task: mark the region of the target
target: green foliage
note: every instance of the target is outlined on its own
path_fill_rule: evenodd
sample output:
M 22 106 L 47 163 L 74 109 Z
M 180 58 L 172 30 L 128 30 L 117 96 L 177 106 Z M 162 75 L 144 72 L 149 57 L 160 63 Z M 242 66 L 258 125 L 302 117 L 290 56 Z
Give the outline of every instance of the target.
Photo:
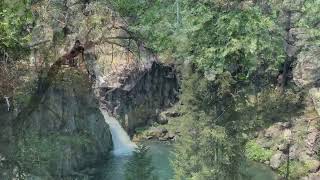
M 263 90 L 259 93 L 257 97 L 259 102 L 257 109 L 257 111 L 258 115 L 257 120 L 261 120 L 263 121 L 261 125 L 264 127 L 269 125 L 275 122 L 281 121 L 284 122 L 290 121 L 292 117 L 300 114 L 303 107 L 304 106 L 302 102 L 303 100 L 303 94 L 302 92 L 298 92 L 293 89 L 288 89 L 283 93 L 285 94 L 280 94 L 278 90 L 271 87 L 272 88 L 267 88 Z
M 175 0 L 134 1 L 118 0 L 114 5 L 120 14 L 128 19 L 128 29 L 147 46 L 164 58 L 179 60 L 188 60 L 192 66 L 188 75 L 183 77 L 183 84 L 181 97 L 183 114 L 181 118 L 182 136 L 178 141 L 175 150 L 176 160 L 173 162 L 177 179 L 220 179 L 217 177 L 226 177 L 226 179 L 239 179 L 239 168 L 244 158 L 245 148 L 249 158 L 259 161 L 264 161 L 270 159 L 271 151 L 262 148 L 250 141 L 245 147 L 248 135 L 254 130 L 265 127 L 277 121 L 290 121 L 292 116 L 297 115 L 302 107 L 303 94 L 290 87 L 281 95 L 273 84 L 276 80 L 278 69 L 282 69 L 285 56 L 283 45 L 285 37 L 285 27 L 286 22 L 282 22 L 285 11 L 289 9 L 294 10 L 301 7 L 300 1 L 233 1 L 221 0 L 217 1 L 205 0 L 196 1 L 186 0 L 179 3 Z M 311 27 L 308 40 L 311 47 L 315 45 L 319 36 L 318 30 L 314 26 L 318 18 L 319 0 L 303 1 L 302 11 L 304 15 L 298 18 L 298 22 L 293 22 L 293 27 Z
M 56 167 L 54 164 L 58 163 L 59 158 L 62 158 L 62 152 L 65 151 L 65 147 L 68 146 L 73 149 L 83 149 L 84 147 L 88 147 L 92 145 L 92 141 L 89 136 L 84 133 L 72 136 L 69 136 L 57 134 L 52 134 L 48 136 L 40 136 L 34 133 L 29 133 L 22 139 L 20 139 L 17 145 L 17 154 L 14 158 L 14 161 L 18 162 L 20 168 L 21 174 L 26 174 L 30 173 L 35 175 L 44 176 L 50 176 L 49 172 L 52 172 L 50 168 L 52 167 Z
M 239 168 L 244 160 L 244 149 L 243 144 L 245 140 L 243 133 L 243 126 L 240 119 L 234 119 L 237 113 L 233 111 L 230 104 L 225 106 L 221 104 L 222 100 L 217 91 L 219 84 L 204 80 L 202 75 L 198 73 L 193 73 L 189 76 L 185 76 L 183 83 L 183 93 L 181 98 L 183 103 L 183 112 L 184 116 L 181 117 L 181 136 L 175 146 L 175 159 L 173 163 L 177 179 L 191 178 L 196 179 L 206 179 L 224 177 L 227 179 L 237 179 L 241 176 L 239 172 Z M 225 98 L 223 93 L 224 102 L 232 99 Z M 218 110 L 221 108 L 227 108 L 224 110 Z
M 272 150 L 269 150 L 262 147 L 254 141 L 252 140 L 248 142 L 247 141 L 246 148 L 246 155 L 249 159 L 254 161 L 261 162 L 269 161 L 273 153 Z
M 320 19 L 319 11 L 320 13 L 320 1 L 318 0 L 311 0 L 309 1 L 305 1 L 303 6 L 302 9 L 304 15 L 303 17 L 299 19 L 298 26 L 303 28 L 306 32 L 307 35 L 308 33 L 308 37 L 304 43 L 305 45 L 302 49 L 309 50 L 313 47 L 320 47 L 320 32 L 319 28 L 320 24 L 319 17 Z
M 138 145 L 131 158 L 126 165 L 126 180 L 138 180 L 136 179 L 143 180 L 154 180 L 158 179 L 157 177 L 154 173 L 154 168 L 152 165 L 152 158 L 148 153 L 148 147 L 144 145 Z
M 12 56 L 19 57 L 21 52 L 27 51 L 26 44 L 31 41 L 30 31 L 29 33 L 26 26 L 31 25 L 32 19 L 32 15 L 30 10 L 28 1 L 23 1 L 17 0 L 11 1 L 5 0 L 0 2 L 0 50 L 3 50 Z M 19 52 L 19 54 L 14 54 L 14 52 Z
M 173 162 L 177 179 L 191 178 L 198 179 L 207 179 L 211 177 L 226 177 L 226 179 L 243 178 L 240 169 L 246 157 L 250 159 L 262 162 L 269 160 L 272 154 L 272 150 L 267 150 L 263 148 L 251 141 L 246 144 L 249 134 L 254 130 L 265 127 L 276 121 L 286 121 L 290 119 L 290 114 L 294 113 L 298 113 L 301 106 L 301 95 L 291 90 L 286 91 L 284 95 L 279 93 L 274 87 L 269 85 L 270 80 L 261 80 L 262 84 L 267 84 L 264 88 L 260 84 L 258 89 L 253 82 L 241 82 L 232 80 L 230 74 L 224 73 L 218 76 L 216 81 L 207 80 L 202 73 L 192 69 L 186 72 L 183 78 L 181 101 L 183 102 L 182 110 L 184 115 L 180 119 L 182 131 L 175 148 L 175 152 L 176 158 Z M 279 114 L 280 117 L 274 118 L 273 114 Z M 258 74 L 256 78 L 260 78 Z
M 49 168 L 50 162 L 58 157 L 59 150 L 51 140 L 53 139 L 41 138 L 33 134 L 26 136 L 25 141 L 22 141 L 18 142 L 18 146 L 17 161 L 20 163 L 21 171 L 26 172 L 31 172 L 42 175 L 47 173 L 45 170 Z
M 262 13 L 259 7 L 254 5 L 244 6 L 245 2 L 233 2 L 223 1 L 211 3 L 205 1 L 195 2 L 190 0 L 184 1 L 179 4 L 181 11 L 177 12 L 177 1 L 163 1 L 159 0 L 153 1 L 147 3 L 139 0 L 134 1 L 118 0 L 115 6 L 123 16 L 128 16 L 128 12 L 134 12 L 134 20 L 129 27 L 138 37 L 145 41 L 146 45 L 162 55 L 166 57 L 176 57 L 180 59 L 190 59 L 197 64 L 199 68 L 217 75 L 227 71 L 234 73 L 241 66 L 241 72 L 238 76 L 242 78 L 248 78 L 261 63 L 266 63 L 277 67 L 283 61 L 284 54 L 282 48 L 282 42 L 280 33 L 280 29 L 276 26 L 275 19 L 271 16 L 266 15 Z M 181 17 L 177 26 L 177 16 Z M 223 7 L 229 5 L 233 8 L 229 8 Z M 136 7 L 139 3 L 139 8 Z
M 298 179 L 298 178 L 306 176 L 308 172 L 308 165 L 302 163 L 297 161 L 291 161 L 289 165 L 289 179 Z M 285 177 L 287 173 L 287 163 L 284 163 L 279 169 L 279 174 L 283 177 Z

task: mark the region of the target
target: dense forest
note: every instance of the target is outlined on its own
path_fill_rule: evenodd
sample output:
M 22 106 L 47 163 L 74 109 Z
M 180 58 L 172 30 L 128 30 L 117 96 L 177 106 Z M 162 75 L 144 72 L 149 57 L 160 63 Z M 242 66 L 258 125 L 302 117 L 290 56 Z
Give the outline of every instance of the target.
M 5 146 L 2 142 L 10 142 L 13 152 L 6 157 L 10 162 L 6 167 L 18 169 L 17 177 L 23 179 L 34 173 L 42 180 L 45 174 L 62 180 L 62 176 L 53 176 L 50 170 L 59 165 L 63 169 L 65 164 L 53 163 L 51 159 L 56 159 L 58 153 L 70 147 L 71 151 L 81 149 L 86 152 L 77 154 L 78 157 L 94 158 L 85 154 L 89 152 L 101 153 L 93 148 L 108 147 L 103 153 L 109 149 L 108 143 L 95 144 L 94 138 L 110 140 L 109 134 L 89 134 L 100 130 L 85 129 L 87 125 L 82 119 L 80 125 L 66 125 L 66 130 L 55 129 L 57 125 L 41 130 L 54 116 L 44 118 L 44 114 L 49 114 L 55 110 L 46 111 L 41 106 L 54 104 L 58 100 L 51 97 L 69 94 L 77 99 L 70 99 L 66 106 L 72 109 L 78 102 L 85 110 L 76 110 L 88 120 L 86 115 L 98 111 L 92 94 L 97 94 L 96 89 L 106 82 L 106 98 L 113 95 L 109 89 L 115 86 L 114 79 L 118 78 L 120 83 L 129 85 L 119 86 L 127 92 L 135 93 L 136 99 L 124 99 L 125 93 L 116 89 L 111 103 L 106 105 L 114 113 L 121 124 L 134 139 L 139 137 L 150 136 L 150 127 L 154 126 L 169 129 L 168 140 L 171 132 L 175 132 L 170 163 L 173 170 L 173 179 L 218 180 L 241 180 L 251 179 L 243 169 L 246 164 L 254 161 L 271 167 L 281 179 L 320 179 L 320 58 L 320 0 L 117 0 L 1 0 L 0 5 L 0 71 L 1 125 L 11 127 L 0 131 L 0 146 Z M 125 179 L 158 179 L 153 170 L 147 147 L 139 145 L 131 158 L 132 162 L 126 165 Z M 144 77 L 143 67 L 152 60 L 165 65 L 164 71 L 172 67 L 178 82 L 176 87 L 170 79 L 169 85 L 157 86 L 152 84 L 167 82 L 166 77 L 150 84 L 144 82 L 139 90 L 132 90 L 140 83 L 131 83 L 135 77 Z M 143 118 L 149 119 L 154 116 L 151 112 L 158 111 L 174 112 L 165 123 L 160 122 L 144 123 Z M 61 58 L 72 59 L 81 54 L 78 69 L 59 70 L 53 69 L 63 64 Z M 168 94 L 164 93 L 152 94 L 143 91 L 144 86 L 168 89 L 174 86 L 177 90 L 170 90 Z M 100 75 L 96 73 L 93 58 L 104 76 L 104 80 L 99 82 Z M 75 40 L 80 40 L 82 50 L 75 53 Z M 70 118 L 76 121 L 77 116 L 68 117 L 61 124 L 69 124 Z M 0 147 L 0 168 L 6 161 L 2 162 L 1 157 L 5 154 Z M 142 102 L 139 93 L 149 99 Z M 124 100 L 124 105 L 113 105 Z M 153 77 L 151 66 L 150 74 L 146 79 Z M 65 54 L 73 46 L 70 54 Z M 60 93 L 54 93 L 57 88 Z M 172 94 L 178 95 L 174 99 Z

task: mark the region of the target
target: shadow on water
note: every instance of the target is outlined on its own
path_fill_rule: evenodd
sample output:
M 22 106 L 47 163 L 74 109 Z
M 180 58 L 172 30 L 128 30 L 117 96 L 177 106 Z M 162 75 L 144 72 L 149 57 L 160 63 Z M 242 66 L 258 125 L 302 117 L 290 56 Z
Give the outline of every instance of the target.
M 173 179 L 173 170 L 171 166 L 170 161 L 172 146 L 164 143 L 154 142 L 149 142 L 144 145 L 149 146 L 149 154 L 152 158 L 152 164 L 154 168 L 155 173 L 160 180 L 168 180 Z M 109 160 L 98 168 L 99 172 L 94 178 L 94 180 L 125 180 L 125 169 L 126 163 L 130 160 L 130 156 L 111 156 Z M 268 167 L 262 164 L 251 162 L 249 162 L 247 167 L 242 169 L 242 173 L 247 175 L 246 180 L 275 180 L 279 179 L 275 173 Z

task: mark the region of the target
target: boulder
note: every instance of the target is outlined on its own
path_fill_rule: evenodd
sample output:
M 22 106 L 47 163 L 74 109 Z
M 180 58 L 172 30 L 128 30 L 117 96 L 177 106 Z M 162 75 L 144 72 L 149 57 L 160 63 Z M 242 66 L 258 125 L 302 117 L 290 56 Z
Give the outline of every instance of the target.
M 160 128 L 162 133 L 165 133 L 163 134 L 168 133 L 168 130 L 165 128 Z
M 316 174 L 312 174 L 308 176 L 308 180 L 319 180 L 320 178 L 320 173 L 314 173 Z
M 149 136 L 156 137 L 161 137 L 162 135 L 163 134 L 161 129 L 156 127 L 151 127 L 149 130 L 149 134 L 148 132 Z
M 279 131 L 279 129 L 272 126 L 266 130 L 264 136 L 265 138 L 270 139 L 277 135 L 277 134 Z
M 320 172 L 315 172 L 317 173 L 312 173 L 305 177 L 300 178 L 300 180 L 319 180 L 320 178 Z
M 293 78 L 295 82 L 298 86 L 302 87 L 310 85 L 314 85 L 320 81 L 320 66 L 319 55 L 320 49 L 318 48 L 313 48 L 309 51 L 302 51 L 298 56 L 297 60 L 297 64 L 293 72 Z
M 169 138 L 168 132 L 167 134 L 165 134 L 162 138 L 166 140 L 170 139 Z
M 307 151 L 305 152 L 309 155 L 314 155 L 316 153 L 317 149 L 317 142 L 319 135 L 319 134 L 318 130 L 314 131 L 313 131 L 308 134 L 305 141 L 306 143 Z
M 168 130 L 166 128 L 152 127 L 149 129 L 148 136 L 152 136 L 154 138 L 158 138 L 159 140 L 160 136 L 162 139 L 168 132 Z
M 165 137 L 159 137 L 158 140 L 161 141 L 167 141 L 167 138 Z
M 286 160 L 286 156 L 280 151 L 279 151 L 271 157 L 270 162 L 270 166 L 274 169 L 278 169 Z
M 174 139 L 175 138 L 175 134 L 171 132 L 169 132 L 168 135 L 168 139 Z
M 158 123 L 164 125 L 162 124 L 167 124 L 168 123 L 168 119 L 166 115 L 164 113 L 160 113 L 157 119 L 157 121 Z

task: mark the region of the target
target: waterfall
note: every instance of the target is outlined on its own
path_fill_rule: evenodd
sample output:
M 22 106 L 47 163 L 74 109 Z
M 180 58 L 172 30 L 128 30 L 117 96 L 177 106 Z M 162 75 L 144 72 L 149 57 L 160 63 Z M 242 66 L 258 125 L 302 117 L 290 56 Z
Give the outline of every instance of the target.
M 10 104 L 9 97 L 5 96 L 4 97 L 6 101 L 8 112 L 10 111 Z
M 107 111 L 101 108 L 100 109 L 105 119 L 106 123 L 108 123 L 111 132 L 114 149 L 113 150 L 113 154 L 116 156 L 129 155 L 135 150 L 136 146 L 130 139 L 130 138 L 126 132 L 115 118 L 110 116 Z

